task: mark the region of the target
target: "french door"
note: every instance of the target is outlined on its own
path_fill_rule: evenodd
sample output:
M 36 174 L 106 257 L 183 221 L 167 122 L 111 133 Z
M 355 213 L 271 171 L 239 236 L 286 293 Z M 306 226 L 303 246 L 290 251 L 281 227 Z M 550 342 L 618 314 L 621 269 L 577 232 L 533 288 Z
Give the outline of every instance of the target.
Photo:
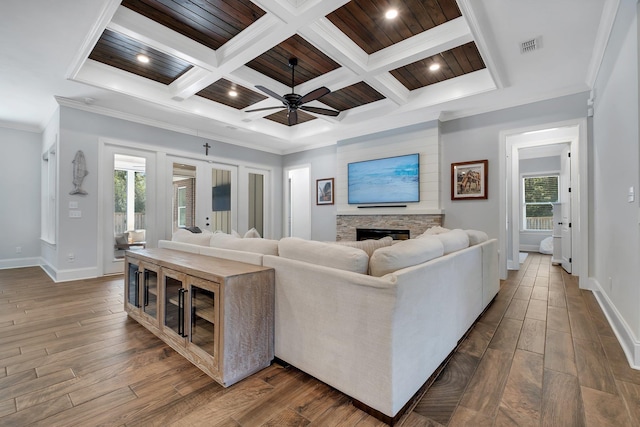
M 156 156 L 154 152 L 132 149 L 115 145 L 105 144 L 103 152 L 104 156 L 102 163 L 104 167 L 101 177 L 102 229 L 101 250 L 102 254 L 103 274 L 112 274 L 124 272 L 124 252 L 128 249 L 144 248 L 155 233 L 156 218 L 155 213 L 156 198 L 155 196 L 156 180 L 155 176 Z
M 171 228 L 167 230 L 168 238 L 176 229 L 196 226 L 202 229 L 213 231 L 220 230 L 228 233 L 237 228 L 237 186 L 238 168 L 232 165 L 216 164 L 192 159 L 173 157 L 167 157 L 170 169 L 171 183 L 167 199 L 171 201 Z

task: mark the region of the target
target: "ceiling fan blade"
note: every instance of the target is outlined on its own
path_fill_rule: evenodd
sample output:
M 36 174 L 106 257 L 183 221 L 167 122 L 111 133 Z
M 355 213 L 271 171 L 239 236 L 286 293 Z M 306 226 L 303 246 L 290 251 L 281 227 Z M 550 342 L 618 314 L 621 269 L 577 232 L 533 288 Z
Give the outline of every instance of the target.
M 316 89 L 301 97 L 298 103 L 298 105 L 302 105 L 303 104 L 320 98 L 325 95 L 326 95 L 331 92 L 328 88 L 324 87 L 321 87 Z
M 288 122 L 289 126 L 292 126 L 297 124 L 298 120 L 297 110 L 293 109 L 294 110 L 289 110 L 288 115 Z
M 282 109 L 287 107 L 282 106 L 278 106 L 276 107 L 267 107 L 255 109 L 247 110 L 244 111 L 247 112 L 255 112 L 268 110 L 277 109 Z
M 256 85 L 255 87 L 260 90 L 274 98 L 277 99 L 286 104 L 288 104 L 287 100 L 285 98 L 271 90 L 265 87 L 260 85 Z
M 340 112 L 338 111 L 315 107 L 309 106 L 301 106 L 300 109 L 314 113 L 319 114 L 331 116 L 338 116 Z

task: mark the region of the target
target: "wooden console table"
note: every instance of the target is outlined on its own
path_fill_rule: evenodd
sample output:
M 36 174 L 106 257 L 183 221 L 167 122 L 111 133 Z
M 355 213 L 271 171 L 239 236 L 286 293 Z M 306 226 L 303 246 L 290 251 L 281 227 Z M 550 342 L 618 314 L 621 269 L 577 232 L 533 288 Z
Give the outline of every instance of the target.
M 222 385 L 226 387 L 270 365 L 274 356 L 274 269 L 244 263 L 168 249 L 142 249 L 125 252 L 125 312 Z

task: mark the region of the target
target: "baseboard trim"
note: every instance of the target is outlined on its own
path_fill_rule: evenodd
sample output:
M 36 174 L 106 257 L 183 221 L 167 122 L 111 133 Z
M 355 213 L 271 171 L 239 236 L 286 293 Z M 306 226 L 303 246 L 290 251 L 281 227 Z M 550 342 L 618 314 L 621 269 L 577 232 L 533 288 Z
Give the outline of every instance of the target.
M 4 269 L 19 268 L 39 266 L 41 263 L 41 259 L 38 257 L 29 257 L 25 258 L 19 258 L 0 260 L 0 269 Z
M 55 283 L 78 280 L 92 279 L 93 278 L 99 277 L 98 272 L 96 267 L 83 268 L 75 269 L 59 270 L 43 260 L 39 265 L 50 277 Z
M 521 244 L 519 247 L 520 252 L 538 252 L 540 248 L 540 246 L 538 245 L 529 245 Z
M 602 287 L 596 279 L 590 278 L 590 287 L 593 293 L 615 334 L 624 352 L 630 366 L 634 369 L 640 370 L 640 341 L 634 336 L 633 332 L 619 312 Z

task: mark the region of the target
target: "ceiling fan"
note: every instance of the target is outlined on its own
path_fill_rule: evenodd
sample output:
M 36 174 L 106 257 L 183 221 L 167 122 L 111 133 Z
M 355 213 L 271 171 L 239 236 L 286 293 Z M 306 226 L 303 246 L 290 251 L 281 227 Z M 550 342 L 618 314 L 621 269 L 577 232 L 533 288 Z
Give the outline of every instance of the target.
M 281 96 L 269 89 L 260 85 L 256 85 L 257 89 L 282 102 L 283 106 L 259 108 L 259 109 L 246 110 L 246 112 L 252 112 L 286 108 L 288 112 L 287 116 L 289 126 L 297 124 L 298 120 L 297 110 L 299 109 L 313 113 L 331 116 L 337 116 L 339 111 L 304 105 L 309 102 L 316 100 L 326 95 L 331 92 L 327 87 L 321 87 L 316 89 L 303 96 L 294 93 L 294 78 L 295 68 L 298 64 L 298 59 L 294 57 L 289 59 L 288 64 L 292 71 L 291 82 L 291 93 Z

